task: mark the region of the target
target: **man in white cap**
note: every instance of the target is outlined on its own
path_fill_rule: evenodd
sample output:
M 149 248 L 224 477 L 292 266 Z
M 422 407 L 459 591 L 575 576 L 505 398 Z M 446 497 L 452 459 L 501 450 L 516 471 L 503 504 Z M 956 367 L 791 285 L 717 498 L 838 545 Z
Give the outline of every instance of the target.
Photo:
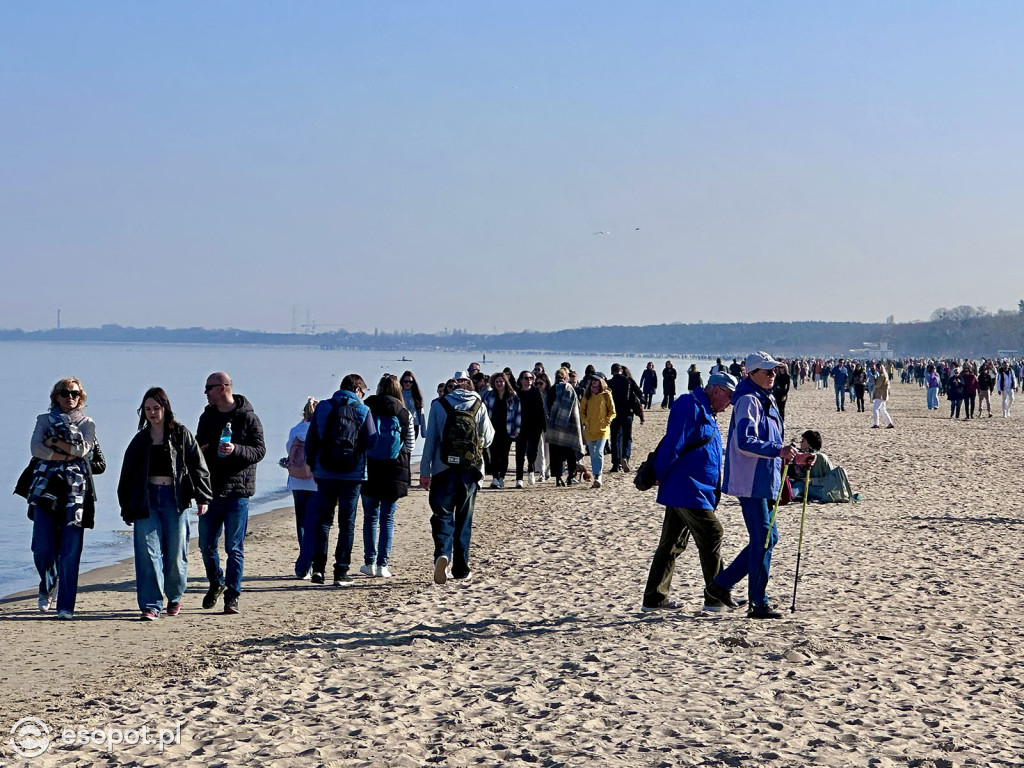
M 721 548 L 724 528 L 714 512 L 720 499 L 722 442 L 715 416 L 727 409 L 738 382 L 732 375 L 721 371 L 712 374 L 703 388 L 699 387 L 673 402 L 665 435 L 657 450 L 654 466 L 659 485 L 657 501 L 666 507 L 660 540 L 652 561 L 643 599 L 642 611 L 651 611 L 681 608 L 681 604 L 668 597 L 677 556 L 684 551 L 691 535 L 697 548 L 705 585 L 703 611 L 721 611 L 727 604 L 706 590 L 722 567 Z
M 780 487 L 783 462 L 813 463 L 813 454 L 798 454 L 796 447 L 784 444 L 784 427 L 772 393 L 776 368 L 780 363 L 762 350 L 748 355 L 745 365 L 747 376 L 739 383 L 732 398 L 733 412 L 729 430 L 724 473 L 724 492 L 738 498 L 750 541 L 729 566 L 720 572 L 707 588 L 709 594 L 731 607 L 738 606 L 731 596 L 731 588 L 745 576 L 748 578 L 749 618 L 772 619 L 783 617 L 769 602 L 766 593 L 772 554 L 778 535 L 772 518 L 772 508 Z
M 472 576 L 468 559 L 475 497 L 482 477 L 483 452 L 492 442 L 494 431 L 480 397 L 473 389 L 469 371 L 459 370 L 453 376 L 459 387 L 431 403 L 421 463 L 420 485 L 429 491 L 429 503 L 432 511 L 431 526 L 434 545 L 434 582 L 443 585 L 451 577 L 458 581 L 469 581 Z

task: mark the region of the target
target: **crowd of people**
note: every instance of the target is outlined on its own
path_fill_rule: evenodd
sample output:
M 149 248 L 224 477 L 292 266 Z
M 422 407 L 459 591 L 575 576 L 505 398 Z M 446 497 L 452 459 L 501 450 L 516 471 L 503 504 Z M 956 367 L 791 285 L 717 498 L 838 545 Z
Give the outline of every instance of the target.
M 338 527 L 330 584 L 350 586 L 356 521 L 360 500 L 363 512 L 363 561 L 357 572 L 369 578 L 391 578 L 390 562 L 397 505 L 413 484 L 411 457 L 418 438 L 424 443 L 418 484 L 429 492 L 435 583 L 471 580 L 470 551 L 473 512 L 478 489 L 489 476 L 491 490 L 503 490 L 515 448 L 515 489 L 554 479 L 555 486 L 602 488 L 606 472 L 631 472 L 634 419 L 643 423 L 660 387 L 669 416 L 667 432 L 657 451 L 655 467 L 666 515 L 644 596 L 645 611 L 678 606 L 667 598 L 676 557 L 693 537 L 704 574 L 704 607 L 711 611 L 743 604 L 730 591 L 743 578 L 748 578 L 748 614 L 767 619 L 778 613 L 764 596 L 776 533 L 771 514 L 784 464 L 803 465 L 810 498 L 819 497 L 821 479 L 832 467 L 817 431 L 804 431 L 799 449 L 783 440 L 788 391 L 813 381 L 815 389 L 833 386 L 837 411 L 844 412 L 848 396 L 861 412 L 871 397 L 873 428 L 895 426 L 886 406 L 891 379 L 925 388 L 927 408 L 936 409 L 939 395 L 949 398 L 951 419 L 991 413 L 990 393 L 998 393 L 1008 417 L 1021 371 L 1010 361 L 918 361 L 777 360 L 760 351 L 727 365 L 719 358 L 704 375 L 694 364 L 687 371 L 687 393 L 676 398 L 676 368 L 667 360 L 660 375 L 650 360 L 637 383 L 627 365 L 613 364 L 608 375 L 588 365 L 581 376 L 566 361 L 549 376 L 542 362 L 516 375 L 508 368 L 487 375 L 476 362 L 437 385 L 437 397 L 427 405 L 413 372 L 383 375 L 372 394 L 361 376 L 349 373 L 329 399 L 306 398 L 299 421 L 289 432 L 283 460 L 294 502 L 297 550 L 295 577 L 326 585 L 330 534 L 336 518 Z M 205 381 L 207 404 L 193 433 L 176 419 L 167 393 L 157 386 L 146 391 L 138 408 L 139 430 L 125 450 L 117 492 L 122 517 L 133 529 L 137 602 L 143 621 L 179 614 L 188 578 L 189 507 L 197 510 L 199 547 L 208 587 L 201 606 L 212 610 L 223 597 L 223 613 L 237 614 L 243 587 L 244 543 L 258 464 L 266 455 L 262 425 L 249 400 L 235 392 L 229 374 L 215 371 Z M 74 614 L 84 529 L 94 526 L 96 494 L 92 477 L 106 468 L 93 421 L 84 413 L 87 395 L 79 378 L 67 377 L 52 386 L 49 410 L 38 417 L 31 441 L 32 460 L 16 490 L 27 498 L 33 523 L 32 550 L 39 577 L 38 608 L 69 620 Z M 739 499 L 750 542 L 726 568 L 721 560 L 722 527 L 714 512 L 723 491 Z M 714 416 L 734 407 L 725 450 Z

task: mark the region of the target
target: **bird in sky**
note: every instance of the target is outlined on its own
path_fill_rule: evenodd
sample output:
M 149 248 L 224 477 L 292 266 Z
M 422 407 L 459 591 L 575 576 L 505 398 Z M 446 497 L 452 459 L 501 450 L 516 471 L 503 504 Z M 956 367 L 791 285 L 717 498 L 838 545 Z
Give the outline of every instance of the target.
M 605 231 L 601 230 L 603 231 L 599 231 L 592 233 L 595 235 L 609 235 L 612 233 L 609 231 Z

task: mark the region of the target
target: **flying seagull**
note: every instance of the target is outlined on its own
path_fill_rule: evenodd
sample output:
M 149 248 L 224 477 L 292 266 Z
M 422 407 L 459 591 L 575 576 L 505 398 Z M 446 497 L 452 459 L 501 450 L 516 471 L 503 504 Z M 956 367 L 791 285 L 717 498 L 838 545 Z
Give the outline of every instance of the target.
M 605 231 L 601 230 L 603 231 L 599 231 L 592 233 L 595 235 L 609 235 L 612 233 L 609 231 Z

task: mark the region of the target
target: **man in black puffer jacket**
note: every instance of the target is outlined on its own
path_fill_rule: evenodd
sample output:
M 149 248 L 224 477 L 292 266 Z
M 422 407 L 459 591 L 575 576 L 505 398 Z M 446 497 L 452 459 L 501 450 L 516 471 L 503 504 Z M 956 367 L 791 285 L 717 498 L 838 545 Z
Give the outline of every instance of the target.
M 213 498 L 206 512 L 199 519 L 199 544 L 210 585 L 203 602 L 203 609 L 213 608 L 220 594 L 224 592 L 224 614 L 238 614 L 244 555 L 243 549 L 248 517 L 248 502 L 255 492 L 256 464 L 265 457 L 265 447 L 262 425 L 249 402 L 242 396 L 233 393 L 231 378 L 225 372 L 215 372 L 208 377 L 205 389 L 209 404 L 200 416 L 196 437 L 210 471 Z M 225 533 L 226 573 L 220 567 L 218 550 L 221 530 Z

